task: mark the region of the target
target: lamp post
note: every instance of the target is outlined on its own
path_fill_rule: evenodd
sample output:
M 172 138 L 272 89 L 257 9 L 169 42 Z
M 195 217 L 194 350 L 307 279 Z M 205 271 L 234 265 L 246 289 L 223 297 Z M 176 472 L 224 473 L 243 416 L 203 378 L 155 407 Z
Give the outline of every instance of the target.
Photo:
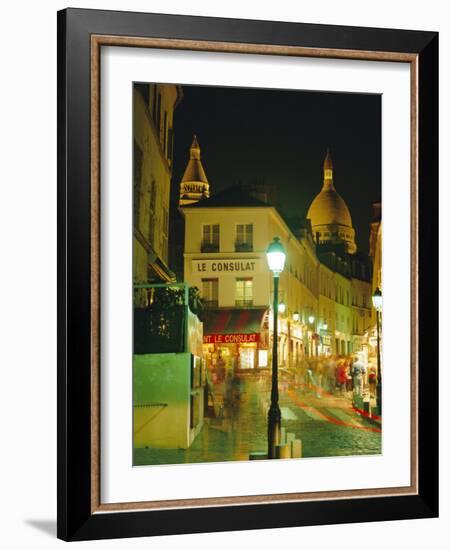
M 380 417 L 382 413 L 382 373 L 381 369 L 380 346 L 380 313 L 382 309 L 382 295 L 381 290 L 377 287 L 372 297 L 372 302 L 374 307 L 376 311 L 377 333 L 377 381 L 376 390 L 377 412 Z
M 274 287 L 273 302 L 273 337 L 272 370 L 271 402 L 268 414 L 268 456 L 270 459 L 275 458 L 275 445 L 280 443 L 281 425 L 281 411 L 279 405 L 278 380 L 278 301 L 279 277 L 284 268 L 286 256 L 284 249 L 278 237 L 275 237 L 269 246 L 266 254 L 269 267 L 273 274 Z

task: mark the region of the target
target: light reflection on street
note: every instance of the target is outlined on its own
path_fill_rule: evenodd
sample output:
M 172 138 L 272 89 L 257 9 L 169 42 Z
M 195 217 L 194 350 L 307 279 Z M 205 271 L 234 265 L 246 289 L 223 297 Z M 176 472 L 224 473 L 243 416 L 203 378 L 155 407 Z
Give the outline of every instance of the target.
M 188 450 L 147 449 L 135 449 L 134 454 L 135 465 L 219 462 L 234 460 L 248 460 L 250 452 L 267 451 L 267 408 L 269 404 L 269 377 L 263 375 L 257 376 L 251 375 L 240 378 L 238 391 L 236 391 L 231 406 L 224 406 L 218 418 L 207 418 L 201 431 Z M 289 383 L 282 379 L 280 385 L 280 404 L 282 411 L 282 426 L 297 438 L 302 440 L 303 457 L 317 457 L 379 454 L 381 450 L 381 429 L 352 410 L 349 396 L 327 394 L 323 392 L 319 399 L 315 392 L 301 386 Z

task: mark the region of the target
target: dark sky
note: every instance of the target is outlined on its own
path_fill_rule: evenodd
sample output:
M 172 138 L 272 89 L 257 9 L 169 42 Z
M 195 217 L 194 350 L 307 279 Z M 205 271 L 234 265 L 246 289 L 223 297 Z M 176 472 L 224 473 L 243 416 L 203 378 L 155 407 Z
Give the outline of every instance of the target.
M 212 194 L 239 182 L 261 181 L 275 185 L 278 206 L 285 215 L 305 217 L 310 203 L 322 187 L 324 157 L 329 146 L 334 166 L 334 185 L 349 207 L 355 229 L 358 249 L 367 253 L 372 203 L 381 199 L 381 95 L 213 87 L 183 86 L 183 99 L 176 109 L 174 122 L 175 142 L 172 190 L 176 195 L 188 159 L 192 136 L 196 133 L 201 149 L 201 156 Z

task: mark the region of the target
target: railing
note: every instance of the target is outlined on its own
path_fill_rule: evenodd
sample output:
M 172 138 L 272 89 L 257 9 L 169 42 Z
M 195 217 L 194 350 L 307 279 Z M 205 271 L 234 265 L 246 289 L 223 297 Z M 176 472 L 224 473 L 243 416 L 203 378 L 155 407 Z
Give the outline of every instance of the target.
M 201 247 L 201 252 L 206 253 L 210 253 L 219 252 L 219 244 L 217 243 L 206 242 L 202 242 Z
M 182 283 L 174 283 L 170 284 L 134 284 L 134 292 L 143 292 L 147 302 L 140 305 L 135 305 L 134 310 L 133 337 L 134 347 L 133 354 L 168 353 L 176 353 L 188 351 L 189 347 L 189 317 L 193 315 L 192 309 L 197 313 L 197 309 L 192 298 L 189 285 Z
M 235 241 L 235 252 L 253 252 L 253 244 L 248 242 L 239 241 Z
M 252 307 L 253 305 L 253 300 L 236 300 L 234 304 L 238 307 Z
M 218 300 L 207 300 L 203 299 L 202 303 L 203 307 L 208 308 L 217 308 L 218 306 Z

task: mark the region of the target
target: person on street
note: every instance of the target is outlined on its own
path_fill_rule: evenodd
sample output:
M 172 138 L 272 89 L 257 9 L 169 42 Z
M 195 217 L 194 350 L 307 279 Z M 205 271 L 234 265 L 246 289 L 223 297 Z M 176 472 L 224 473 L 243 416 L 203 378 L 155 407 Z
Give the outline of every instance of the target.
M 364 382 L 364 376 L 366 371 L 364 366 L 359 357 L 357 357 L 354 362 L 352 366 L 352 371 L 351 371 L 353 379 L 353 385 L 355 395 L 363 396 Z
M 375 397 L 376 391 L 376 371 L 375 367 L 370 367 L 368 376 L 369 388 L 370 394 Z
M 347 392 L 353 391 L 353 383 L 352 368 L 353 360 L 344 358 L 344 366 L 345 364 L 347 378 L 346 389 Z
M 329 357 L 326 364 L 326 382 L 327 380 L 326 388 L 329 393 L 334 393 L 337 385 L 336 376 L 337 365 L 335 360 L 333 357 Z
M 338 364 L 338 366 L 336 370 L 336 377 L 337 385 L 339 389 L 341 394 L 344 394 L 346 390 L 347 382 L 347 368 L 346 364 L 344 360 L 340 360 Z

